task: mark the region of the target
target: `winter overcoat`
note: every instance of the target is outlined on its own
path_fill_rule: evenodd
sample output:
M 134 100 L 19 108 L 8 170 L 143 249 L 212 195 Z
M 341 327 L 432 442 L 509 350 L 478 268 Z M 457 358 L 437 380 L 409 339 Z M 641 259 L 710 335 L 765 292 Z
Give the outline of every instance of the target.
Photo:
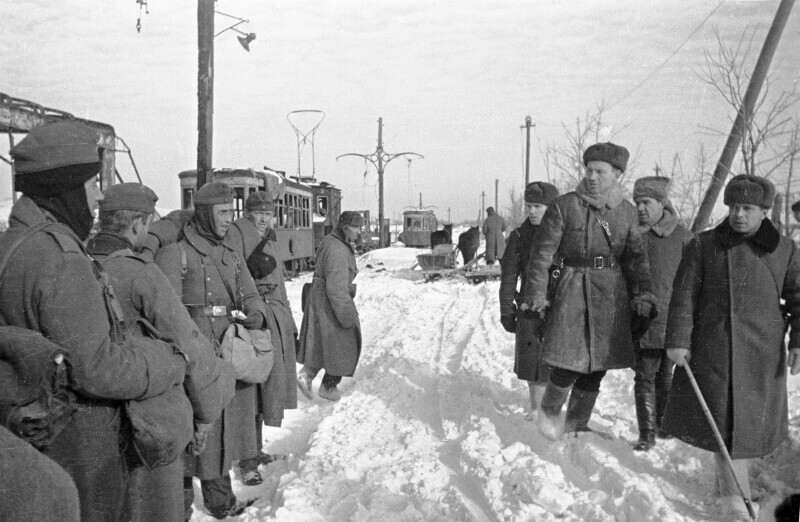
M 651 320 L 645 332 L 636 342 L 636 349 L 664 349 L 664 339 L 667 322 L 667 314 L 675 276 L 684 249 L 694 235 L 678 222 L 674 209 L 671 204 L 664 207 L 664 214 L 661 220 L 655 225 L 646 227 L 640 227 L 648 256 L 652 285 L 652 290 L 657 299 L 659 314 Z
M 316 268 L 300 330 L 300 349 L 297 357 L 298 361 L 313 369 L 323 369 L 328 373 L 335 376 L 352 376 L 355 371 L 361 351 L 361 335 L 359 315 L 354 302 L 356 287 L 353 281 L 357 274 L 357 270 L 353 247 L 347 242 L 341 229 L 337 228 L 324 238 L 320 245 L 316 258 Z
M 486 241 L 485 258 L 486 262 L 492 262 L 503 257 L 505 246 L 505 238 L 503 233 L 506 229 L 506 224 L 501 215 L 493 213 L 488 216 L 484 222 L 482 230 L 485 236 Z
M 274 366 L 266 382 L 258 386 L 259 411 L 266 425 L 280 427 L 286 409 L 295 409 L 297 405 L 297 389 L 295 340 L 298 332 L 290 307 L 286 290 L 283 271 L 284 264 L 278 252 L 274 230 L 268 229 L 267 234 L 270 238 L 263 247 L 263 252 L 275 258 L 277 266 L 269 275 L 255 280 L 256 287 L 265 303 L 267 312 L 267 326 L 272 335 L 272 339 L 276 353 L 282 353 L 282 357 L 276 357 Z M 234 221 L 225 238 L 229 245 L 240 253 L 243 259 L 247 259 L 263 239 L 252 221 L 246 218 Z
M 191 406 L 195 423 L 211 424 L 217 420 L 234 395 L 235 374 L 232 366 L 217 356 L 211 342 L 201 333 L 167 279 L 158 266 L 143 255 L 134 254 L 130 242 L 119 236 L 100 232 L 88 242 L 87 249 L 106 269 L 128 326 L 135 325 L 136 319 L 143 318 L 150 322 L 162 336 L 174 341 L 188 358 L 184 388 L 186 395 L 185 402 L 170 403 L 171 410 Z M 182 460 L 177 463 L 153 470 L 140 466 L 132 470 L 128 488 L 125 517 L 130 521 L 179 520 L 184 515 L 182 477 L 183 473 Z M 179 410 L 169 415 L 176 420 L 186 418 Z M 189 422 L 187 444 L 191 439 L 195 424 Z
M 157 344 L 116 343 L 111 340 L 111 326 L 102 284 L 80 240 L 73 231 L 42 210 L 30 199 L 24 196 L 15 203 L 11 213 L 9 229 L 0 236 L 0 252 L 4 252 L 31 227 L 46 224 L 45 228 L 32 233 L 14 252 L 0 278 L 0 323 L 35 330 L 60 346 L 70 355 L 72 387 L 78 395 L 80 408 L 65 429 L 44 452 L 64 468 L 75 482 L 80 496 L 81 520 L 113 521 L 120 515 L 127 472 L 121 448 L 130 444 L 129 434 L 122 430 L 122 401 L 156 396 L 182 381 L 185 371 L 184 358 Z
M 539 339 L 541 321 L 539 314 L 515 308 L 514 304 L 520 305 L 523 301 L 521 294 L 517 290 L 519 281 L 520 288 L 524 289 L 527 281 L 526 269 L 533 244 L 533 236 L 540 225 L 533 225 L 527 218 L 522 225 L 511 232 L 501 262 L 501 278 L 499 294 L 501 316 L 516 314 L 515 351 L 514 371 L 519 379 L 536 382 L 546 382 L 549 372 L 546 365 L 540 363 L 542 345 Z
M 782 237 L 768 219 L 764 219 L 758 232 L 748 240 L 731 230 L 727 220 L 712 230 L 701 233 L 690 242 L 678 269 L 670 305 L 665 344 L 666 349 L 687 349 L 691 350 L 690 367 L 733 459 L 759 457 L 770 453 L 787 435 L 787 362 L 784 319 L 780 303 L 782 297 L 791 318 L 790 348 L 800 348 L 800 258 L 795 244 L 788 238 Z M 719 451 L 715 438 L 683 368 L 677 367 L 662 426 L 667 432 L 694 446 L 711 451 Z
M 538 247 L 532 250 L 527 272 L 526 300 L 546 300 L 550 264 L 582 260 L 592 266 L 588 267 L 564 266 L 543 325 L 544 348 L 542 360 L 549 365 L 583 373 L 631 367 L 634 361 L 630 300 L 639 293 L 651 291 L 648 260 L 638 228 L 638 214 L 631 203 L 623 199 L 621 187 L 615 183 L 605 201 L 599 208 L 588 203 L 582 181 L 578 190 L 562 195 L 549 205 L 533 241 Z M 604 268 L 594 268 L 594 257 L 605 256 Z M 603 226 L 605 221 L 610 237 Z
M 192 223 L 184 227 L 184 239 L 159 250 L 155 260 L 179 296 L 202 333 L 218 348 L 227 327 L 231 324 L 230 315 L 220 316 L 209 315 L 203 310 L 209 306 L 223 306 L 240 309 L 248 316 L 259 314 L 266 317 L 264 305 L 258 294 L 245 264 L 233 250 L 223 244 L 215 245 L 198 234 Z M 237 381 L 235 395 L 212 429 L 204 452 L 198 458 L 187 457 L 187 474 L 196 476 L 201 479 L 215 479 L 228 472 L 233 460 L 252 458 L 256 455 L 256 437 L 255 428 L 256 406 L 255 385 Z M 186 269 L 184 274 L 181 249 L 185 252 Z

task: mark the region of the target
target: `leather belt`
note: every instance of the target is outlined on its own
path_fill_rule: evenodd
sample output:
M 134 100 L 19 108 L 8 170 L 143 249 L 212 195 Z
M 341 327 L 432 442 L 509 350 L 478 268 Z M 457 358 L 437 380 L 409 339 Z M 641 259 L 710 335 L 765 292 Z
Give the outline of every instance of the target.
M 234 309 L 228 306 L 222 305 L 205 306 L 201 305 L 185 305 L 189 311 L 191 315 L 197 316 L 218 317 L 230 316 Z
M 573 267 L 599 269 L 613 268 L 618 266 L 613 256 L 596 256 L 588 258 L 563 258 L 563 266 Z

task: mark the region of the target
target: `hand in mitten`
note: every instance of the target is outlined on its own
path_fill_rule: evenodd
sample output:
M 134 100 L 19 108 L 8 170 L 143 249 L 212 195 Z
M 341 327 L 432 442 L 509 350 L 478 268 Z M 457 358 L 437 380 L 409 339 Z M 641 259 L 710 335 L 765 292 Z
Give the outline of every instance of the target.
M 631 306 L 634 313 L 639 316 L 645 318 L 652 319 L 656 317 L 658 312 L 657 307 L 657 302 L 656 298 L 652 293 L 644 292 L 635 296 L 631 302 Z
M 516 314 L 511 314 L 507 315 L 500 315 L 500 321 L 503 327 L 507 332 L 512 333 L 516 331 Z
M 197 456 L 201 454 L 205 449 L 211 429 L 213 428 L 213 424 L 196 423 L 193 440 L 189 444 L 188 450 L 192 455 Z
M 257 312 L 253 312 L 250 316 L 245 317 L 241 322 L 244 327 L 249 330 L 257 330 L 262 328 L 263 322 L 263 317 L 261 313 Z
M 676 348 L 667 350 L 667 355 L 669 359 L 676 363 L 677 366 L 682 366 L 691 360 L 691 354 L 690 350 L 681 348 Z

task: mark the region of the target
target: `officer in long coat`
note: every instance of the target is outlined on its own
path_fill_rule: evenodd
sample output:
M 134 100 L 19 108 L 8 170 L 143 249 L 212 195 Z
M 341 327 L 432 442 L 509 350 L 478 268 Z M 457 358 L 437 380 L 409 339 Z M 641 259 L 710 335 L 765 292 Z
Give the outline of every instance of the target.
M 189 224 L 184 227 L 182 240 L 161 249 L 156 256 L 156 262 L 165 274 L 202 333 L 218 347 L 226 330 L 233 320 L 231 312 L 238 309 L 247 316 L 242 322 L 247 329 L 261 329 L 264 323 L 266 311 L 244 262 L 235 251 L 224 243 L 224 238 L 233 216 L 233 190 L 223 183 L 214 182 L 201 187 L 194 195 L 195 212 Z M 204 452 L 197 457 L 187 459 L 187 473 L 184 484 L 186 499 L 192 497 L 192 475 L 200 478 L 205 506 L 217 519 L 242 513 L 247 504 L 237 500 L 232 490 L 229 472 L 233 461 L 256 457 L 257 448 L 255 428 L 256 404 L 255 385 L 237 381 L 234 398 L 210 430 Z
M 109 276 L 128 328 L 136 328 L 138 319 L 145 319 L 163 336 L 174 341 L 188 358 L 183 400 L 176 399 L 170 403 L 176 423 L 187 416 L 180 410 L 190 408 L 189 418 L 195 421 L 187 426 L 190 439 L 197 426 L 212 425 L 233 397 L 235 382 L 234 368 L 216 355 L 213 345 L 199 330 L 162 271 L 147 257 L 138 253 L 147 238 L 157 199 L 153 191 L 139 183 L 122 183 L 108 187 L 99 205 L 99 232 L 88 241 L 87 250 L 103 265 Z M 149 470 L 141 464 L 132 470 L 126 505 L 126 520 L 147 522 L 151 520 L 180 521 L 184 520 L 183 475 L 183 460 L 179 459 L 165 466 Z
M 300 333 L 300 344 L 297 361 L 305 365 L 298 374 L 298 386 L 307 398 L 312 399 L 311 388 L 312 380 L 322 368 L 326 371 L 317 395 L 330 400 L 339 400 L 341 396 L 338 386 L 343 376 L 353 376 L 357 365 L 361 348 L 361 335 L 359 315 L 355 305 L 356 285 L 352 283 L 358 272 L 352 244 L 357 238 L 364 223 L 360 214 L 346 210 L 341 215 L 334 231 L 323 239 L 317 253 L 315 271 L 303 317 Z
M 538 228 L 547 206 L 558 196 L 558 189 L 551 184 L 543 182 L 534 182 L 527 185 L 524 194 L 525 207 L 528 217 L 521 226 L 511 232 L 501 262 L 501 279 L 499 292 L 500 312 L 500 321 L 506 331 L 516 333 L 514 371 L 519 379 L 527 381 L 530 398 L 530 411 L 527 418 L 533 421 L 533 415 L 537 411 L 546 386 L 550 369 L 540 361 L 541 345 L 539 338 L 541 323 L 541 317 L 534 312 L 518 310 L 516 305 L 520 305 L 525 301 L 518 289 L 518 283 L 523 291 L 527 281 L 526 271 L 531 250 L 535 248 L 533 237 Z
M 505 240 L 504 233 L 506 229 L 506 224 L 504 219 L 500 215 L 496 213 L 493 207 L 486 208 L 487 217 L 483 224 L 482 230 L 485 237 L 485 261 L 487 265 L 493 265 L 495 260 L 503 258 L 505 247 Z
M 542 312 L 549 306 L 543 327 L 544 347 L 542 361 L 552 367 L 538 420 L 540 431 L 550 439 L 559 439 L 566 425 L 566 431 L 585 431 L 599 393 L 600 383 L 607 370 L 632 367 L 634 355 L 631 328 L 631 307 L 639 315 L 649 317 L 655 309 L 656 300 L 651 290 L 648 260 L 639 231 L 636 209 L 623 196 L 622 188 L 617 179 L 625 170 L 629 154 L 625 148 L 612 143 L 600 143 L 587 148 L 583 156 L 586 173 L 576 190 L 558 197 L 548 208 L 533 241 L 537 247 L 530 254 L 525 295 L 527 308 Z M 551 300 L 547 297 L 551 263 L 563 267 Z M 569 394 L 565 425 L 560 419 L 560 411 Z
M 712 430 L 682 366 L 688 362 L 733 461 L 736 475 L 746 494 L 750 493 L 747 459 L 769 455 L 787 436 L 787 363 L 793 376 L 800 371 L 800 256 L 794 243 L 781 235 L 766 216 L 775 198 L 775 186 L 765 178 L 742 175 L 731 178 L 725 190 L 724 203 L 729 206 L 728 218 L 715 228 L 697 235 L 689 244 L 678 269 L 669 310 L 665 341 L 669 357 L 679 366 L 676 370 L 662 425 L 667 432 L 692 445 L 715 453 L 719 491 L 730 518 L 748 516 L 730 470 L 723 459 Z M 785 319 L 791 327 L 788 356 L 785 344 Z
M 102 281 L 102 270 L 88 257 L 82 242 L 90 232 L 97 200 L 101 199 L 96 177 L 100 170 L 97 132 L 90 127 L 70 122 L 61 122 L 35 128 L 11 150 L 16 172 L 15 186 L 23 195 L 12 208 L 9 228 L 0 238 L 0 252 L 6 252 L 19 240 L 0 278 L 0 323 L 38 331 L 68 352 L 71 368 L 71 387 L 78 397 L 79 409 L 66 427 L 44 452 L 69 473 L 78 488 L 82 521 L 106 521 L 120 518 L 128 472 L 122 448 L 131 444 L 130 433 L 123 429 L 123 401 L 156 396 L 183 382 L 186 366 L 184 358 L 164 342 L 137 343 L 135 338 L 126 343 L 112 337 L 110 290 Z
M 258 416 L 256 420 L 259 454 L 257 458 L 241 462 L 244 484 L 253 485 L 261 481 L 257 469 L 259 463 L 269 463 L 277 457 L 262 452 L 262 425 L 280 427 L 284 416 L 284 410 L 297 408 L 296 353 L 295 343 L 298 333 L 286 292 L 283 269 L 284 263 L 278 249 L 277 239 L 273 224 L 275 205 L 271 195 L 265 191 L 255 191 L 250 194 L 245 203 L 245 216 L 233 222 L 226 235 L 226 242 L 239 253 L 246 263 L 267 309 L 267 326 L 272 334 L 272 340 L 276 350 L 283 356 L 277 357 L 269 377 L 265 383 L 257 385 Z
M 639 227 L 648 255 L 653 292 L 658 301 L 658 309 L 663 311 L 651 320 L 634 321 L 633 328 L 635 349 L 634 384 L 635 404 L 639 429 L 639 438 L 633 450 L 646 451 L 654 446 L 671 385 L 674 363 L 667 357 L 664 344 L 668 308 L 674 279 L 684 248 L 694 235 L 678 222 L 678 216 L 668 197 L 669 178 L 650 176 L 635 180 L 633 195 L 639 219 Z

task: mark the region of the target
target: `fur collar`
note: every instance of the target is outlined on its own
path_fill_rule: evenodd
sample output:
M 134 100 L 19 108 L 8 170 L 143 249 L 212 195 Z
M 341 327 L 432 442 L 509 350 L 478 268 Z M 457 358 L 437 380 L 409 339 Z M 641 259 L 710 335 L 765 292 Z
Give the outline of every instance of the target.
M 578 185 L 575 190 L 579 197 L 591 206 L 598 210 L 602 210 L 606 206 L 611 209 L 615 208 L 624 201 L 624 196 L 622 186 L 615 180 L 611 187 L 602 194 L 590 194 L 586 186 L 586 181 L 584 177 Z
M 765 218 L 762 222 L 757 232 L 751 237 L 747 238 L 742 234 L 736 232 L 731 229 L 727 219 L 726 219 L 714 229 L 714 233 L 717 240 L 725 249 L 729 249 L 742 243 L 748 242 L 759 249 L 767 253 L 771 253 L 775 251 L 779 244 L 780 238 L 780 234 L 769 219 Z
M 667 199 L 662 217 L 655 225 L 639 225 L 639 232 L 643 235 L 650 230 L 662 238 L 670 236 L 674 231 L 678 224 L 677 214 L 669 200 Z

